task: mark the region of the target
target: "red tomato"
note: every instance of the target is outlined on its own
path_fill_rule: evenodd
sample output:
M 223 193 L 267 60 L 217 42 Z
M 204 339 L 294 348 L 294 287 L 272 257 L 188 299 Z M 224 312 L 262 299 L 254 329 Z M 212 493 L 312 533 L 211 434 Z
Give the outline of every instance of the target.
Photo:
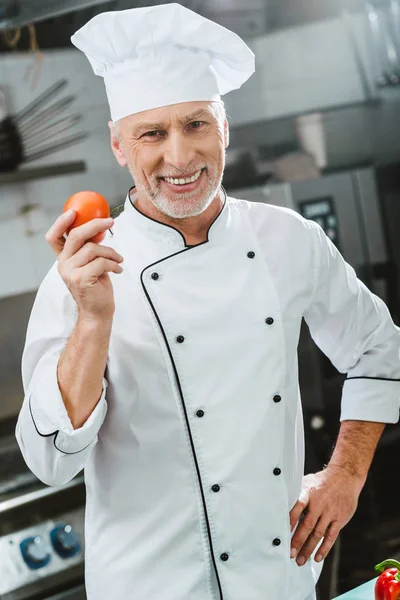
M 76 216 L 72 226 L 68 229 L 67 234 L 72 229 L 85 223 L 95 218 L 106 218 L 110 217 L 110 209 L 106 199 L 99 193 L 91 191 L 82 191 L 74 194 L 65 202 L 63 213 L 70 209 L 74 209 L 76 212 Z M 89 240 L 95 243 L 101 242 L 105 236 L 105 231 L 97 234 Z

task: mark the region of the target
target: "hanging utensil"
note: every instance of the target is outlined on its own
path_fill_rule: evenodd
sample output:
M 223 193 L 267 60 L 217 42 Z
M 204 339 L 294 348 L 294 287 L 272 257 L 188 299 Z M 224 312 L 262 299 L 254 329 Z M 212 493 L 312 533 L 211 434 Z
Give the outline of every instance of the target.
M 27 134 L 29 135 L 23 137 L 22 141 L 25 148 L 33 143 L 37 143 L 41 136 L 45 135 L 47 142 L 49 137 L 56 135 L 58 135 L 64 131 L 72 128 L 82 120 L 82 115 L 73 115 L 58 120 L 53 123 L 47 125 L 45 124 L 40 128 L 31 132 Z
M 49 118 L 59 114 L 65 111 L 75 99 L 75 96 L 72 95 L 58 101 L 43 111 L 20 127 L 21 136 L 25 136 L 29 132 L 36 128 L 38 124 L 42 124 L 44 121 L 48 122 Z
M 38 148 L 36 151 L 30 154 L 24 155 L 24 162 L 30 162 L 38 159 L 53 153 L 56 151 L 63 149 L 69 146 L 73 145 L 82 140 L 88 137 L 88 133 L 83 132 L 70 137 L 71 138 L 66 138 L 61 142 L 48 146 Z
M 14 120 L 18 126 L 22 124 L 26 119 L 39 110 L 66 86 L 68 82 L 66 79 L 61 79 L 46 90 L 24 108 L 15 115 L 14 116 Z

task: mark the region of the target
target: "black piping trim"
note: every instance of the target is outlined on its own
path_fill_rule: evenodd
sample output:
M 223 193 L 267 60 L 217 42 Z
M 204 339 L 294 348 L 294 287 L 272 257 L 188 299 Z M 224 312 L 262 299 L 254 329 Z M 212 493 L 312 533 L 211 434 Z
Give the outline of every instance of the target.
M 396 379 L 377 377 L 359 376 L 355 377 L 348 377 L 345 381 L 351 380 L 354 379 L 366 379 L 384 381 L 389 381 L 400 382 L 400 379 Z
M 181 236 L 185 246 L 185 248 L 192 248 L 203 244 L 209 241 L 209 232 L 212 226 L 224 210 L 226 206 L 227 198 L 227 194 L 225 189 L 222 185 L 220 186 L 224 193 L 224 203 L 222 208 L 220 212 L 211 223 L 208 228 L 206 237 L 206 241 L 196 245 L 187 245 L 184 235 L 176 228 L 166 223 L 157 220 L 147 215 L 138 209 L 132 201 L 130 194 L 132 190 L 137 186 L 134 185 L 129 188 L 128 195 L 129 201 L 132 207 L 141 215 L 149 220 L 174 230 Z
M 209 542 L 211 553 L 212 561 L 219 590 L 220 600 L 223 600 L 223 596 L 221 584 L 217 567 L 212 538 L 210 525 L 202 480 L 197 458 L 186 407 L 182 389 L 178 373 L 167 337 L 164 330 L 160 319 L 154 306 L 144 283 L 143 278 L 144 272 L 148 269 L 166 260 L 188 251 L 191 248 L 189 247 L 182 250 L 145 267 L 141 274 L 141 281 L 144 292 L 153 311 L 164 339 L 172 365 L 179 392 L 184 414 L 192 452 L 201 494 Z M 202 242 L 200 245 L 208 242 L 208 234 L 207 236 L 207 242 Z
M 54 446 L 57 450 L 63 454 L 69 455 L 73 455 L 78 454 L 82 452 L 88 448 L 92 443 L 91 441 L 87 446 L 80 450 L 76 452 L 66 452 L 62 450 L 56 445 L 56 441 L 59 433 L 59 429 L 54 432 L 48 434 L 44 434 L 40 432 L 35 422 L 31 406 L 31 395 L 28 402 L 29 408 L 29 409 L 31 416 L 35 429 L 39 436 L 46 438 L 49 437 L 54 436 L 53 442 Z

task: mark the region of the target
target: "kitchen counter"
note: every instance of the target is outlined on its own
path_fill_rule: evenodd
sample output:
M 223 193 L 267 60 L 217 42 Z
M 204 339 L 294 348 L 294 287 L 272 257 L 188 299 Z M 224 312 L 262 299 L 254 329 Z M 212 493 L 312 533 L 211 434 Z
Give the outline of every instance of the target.
M 337 597 L 332 600 L 374 600 L 374 589 L 376 578 L 356 588 L 355 589 Z

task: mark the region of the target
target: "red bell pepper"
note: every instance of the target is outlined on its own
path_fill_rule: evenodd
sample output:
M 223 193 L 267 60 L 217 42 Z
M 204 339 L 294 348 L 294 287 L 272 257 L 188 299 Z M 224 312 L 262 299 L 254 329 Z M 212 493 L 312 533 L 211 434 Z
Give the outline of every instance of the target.
M 375 587 L 375 600 L 400 600 L 400 562 L 393 559 L 388 559 L 375 566 L 375 570 L 379 573 L 381 573 L 376 582 Z

